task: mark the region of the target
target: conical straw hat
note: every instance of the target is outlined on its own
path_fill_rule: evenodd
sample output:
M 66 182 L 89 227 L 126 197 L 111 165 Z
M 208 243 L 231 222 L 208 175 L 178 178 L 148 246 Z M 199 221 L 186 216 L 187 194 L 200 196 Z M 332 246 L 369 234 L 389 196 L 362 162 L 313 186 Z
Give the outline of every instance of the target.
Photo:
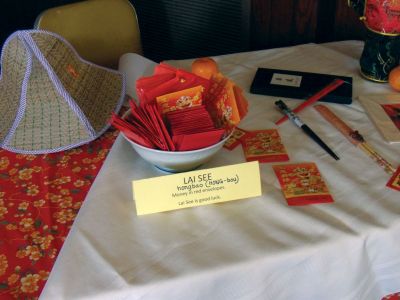
M 113 111 L 118 112 L 122 105 L 125 94 L 125 81 L 123 76 L 120 72 L 95 65 L 81 59 L 77 53 L 67 41 L 57 34 L 38 30 L 16 31 L 7 39 L 3 47 L 1 56 L 0 97 L 0 146 L 10 151 L 21 153 L 36 154 L 56 152 L 72 148 L 89 142 L 101 135 L 109 126 L 109 119 Z

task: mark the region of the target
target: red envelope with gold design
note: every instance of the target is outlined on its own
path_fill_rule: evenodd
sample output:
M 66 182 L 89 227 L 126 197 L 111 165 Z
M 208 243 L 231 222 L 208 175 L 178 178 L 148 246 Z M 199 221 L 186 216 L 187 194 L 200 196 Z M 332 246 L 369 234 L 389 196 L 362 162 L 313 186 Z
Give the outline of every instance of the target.
M 289 157 L 283 144 L 282 144 L 280 136 L 277 129 L 266 129 L 268 130 L 247 131 L 245 135 L 241 139 L 241 141 L 245 156 L 247 161 L 271 162 L 277 162 L 288 161 Z
M 246 133 L 246 131 L 237 127 L 236 127 L 233 132 L 229 139 L 225 142 L 223 147 L 229 150 L 233 150 L 235 148 L 240 144 L 241 144 L 241 140 L 244 136 Z
M 210 83 L 210 81 L 206 79 L 180 69 L 178 69 L 175 74 L 175 77 L 154 87 L 143 90 L 144 97 L 139 99 L 141 104 L 151 103 L 155 102 L 157 97 L 167 94 L 183 90 L 201 85 L 204 89 L 204 93 L 207 93 Z
M 243 119 L 246 115 L 248 111 L 248 103 L 245 97 L 243 96 L 243 92 L 241 88 L 235 85 L 234 85 L 233 89 L 236 100 L 237 106 L 239 113 L 241 119 Z
M 274 165 L 273 169 L 278 179 L 285 197 L 289 206 L 293 206 L 321 203 L 330 203 L 334 201 L 328 190 L 328 188 L 319 171 L 315 163 L 299 163 L 297 164 Z
M 157 106 L 160 112 L 164 114 L 168 112 L 200 105 L 202 104 L 204 88 L 202 85 L 187 89 L 156 97 Z
M 389 187 L 395 190 L 400 191 L 400 165 L 399 167 L 395 173 L 392 176 L 387 184 L 387 187 Z
M 231 128 L 235 127 L 241 120 L 239 112 L 236 101 L 234 90 L 234 84 L 229 80 L 219 73 L 212 77 L 211 81 L 211 85 L 210 92 L 207 97 L 207 103 L 206 101 L 207 108 L 210 112 L 215 122 L 218 127 Z

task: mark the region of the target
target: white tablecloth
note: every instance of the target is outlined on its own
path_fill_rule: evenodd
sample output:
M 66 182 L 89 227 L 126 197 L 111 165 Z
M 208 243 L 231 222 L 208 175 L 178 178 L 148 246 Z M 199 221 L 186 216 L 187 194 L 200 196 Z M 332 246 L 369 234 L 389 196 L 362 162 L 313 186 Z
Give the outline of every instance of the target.
M 292 162 L 315 162 L 325 179 L 334 198 L 335 203 L 292 207 L 287 205 L 270 164 L 260 164 L 263 193 L 261 197 L 137 217 L 130 183 L 134 180 L 165 175 L 138 157 L 132 148 L 119 136 L 92 187 L 60 253 L 41 296 L 42 299 L 252 299 L 322 299 L 326 300 L 365 299 L 376 300 L 387 294 L 400 291 L 400 193 L 384 186 L 390 176 L 333 128 L 312 107 L 301 112 L 302 119 L 320 135 L 342 158 L 336 162 L 292 124 L 287 121 L 278 128 Z M 276 128 L 273 122 L 282 116 L 273 104 L 276 98 L 250 94 L 249 88 L 257 67 L 277 68 L 352 76 L 354 80 L 354 101 L 352 105 L 327 104 L 350 125 L 361 132 L 370 144 L 396 166 L 400 161 L 400 144 L 391 145 L 385 142 L 356 98 L 359 94 L 392 92 L 388 85 L 369 82 L 360 77 L 358 61 L 364 44 L 357 40 L 319 45 L 313 44 L 215 57 L 221 71 L 243 88 L 250 103 L 250 112 L 239 127 L 250 130 Z M 200 168 L 207 168 L 244 162 L 243 150 L 239 147 L 232 151 L 222 149 L 214 159 Z M 169 62 L 173 65 L 189 69 L 191 60 Z M 146 60 L 141 60 L 142 67 L 129 70 L 136 73 L 143 69 L 151 70 Z M 128 84 L 132 85 L 139 74 L 128 74 Z M 299 100 L 286 100 L 287 104 L 292 107 L 299 105 Z

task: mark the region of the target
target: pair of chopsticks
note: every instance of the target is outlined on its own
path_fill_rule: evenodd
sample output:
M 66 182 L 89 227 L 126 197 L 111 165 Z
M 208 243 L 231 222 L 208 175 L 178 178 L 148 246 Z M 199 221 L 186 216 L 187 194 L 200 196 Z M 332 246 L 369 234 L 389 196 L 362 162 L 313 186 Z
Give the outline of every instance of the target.
M 335 79 L 329 84 L 321 90 L 292 110 L 287 107 L 285 103 L 281 100 L 275 102 L 276 105 L 285 115 L 280 119 L 276 122 L 276 125 L 282 124 L 285 120 L 289 119 L 314 141 L 322 148 L 332 157 L 336 160 L 339 160 L 339 158 L 312 129 L 299 118 L 295 113 L 299 112 L 317 101 L 344 83 L 345 81 L 341 79 Z

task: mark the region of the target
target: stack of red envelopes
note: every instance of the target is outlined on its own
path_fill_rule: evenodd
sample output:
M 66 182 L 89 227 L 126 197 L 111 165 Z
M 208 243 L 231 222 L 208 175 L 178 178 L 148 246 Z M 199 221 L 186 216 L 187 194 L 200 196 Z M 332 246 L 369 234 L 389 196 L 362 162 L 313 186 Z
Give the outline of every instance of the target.
M 216 129 L 214 124 L 207 110 L 202 105 L 182 110 L 177 110 L 170 112 L 166 115 L 173 141 L 178 151 L 185 151 L 203 148 L 210 146 L 220 141 L 225 132 L 225 129 Z
M 164 123 L 155 105 L 147 104 L 138 107 L 132 99 L 130 105 L 131 110 L 129 115 L 124 119 L 113 113 L 111 120 L 112 125 L 124 133 L 126 137 L 139 144 L 146 147 L 158 149 L 166 151 L 175 151 L 176 149 L 174 143 L 173 143 Z
M 247 113 L 248 106 L 247 101 L 244 97 L 240 88 L 220 73 L 216 74 L 210 79 L 206 79 L 184 70 L 178 69 L 164 63 L 155 66 L 154 75 L 139 78 L 136 83 L 136 89 L 139 100 L 139 107 L 131 100 L 131 113 L 129 117 L 123 119 L 113 114 L 112 124 L 123 132 L 125 136 L 137 143 L 147 147 L 169 151 L 185 151 L 198 149 L 210 146 L 220 141 L 225 135 L 229 134 Z

